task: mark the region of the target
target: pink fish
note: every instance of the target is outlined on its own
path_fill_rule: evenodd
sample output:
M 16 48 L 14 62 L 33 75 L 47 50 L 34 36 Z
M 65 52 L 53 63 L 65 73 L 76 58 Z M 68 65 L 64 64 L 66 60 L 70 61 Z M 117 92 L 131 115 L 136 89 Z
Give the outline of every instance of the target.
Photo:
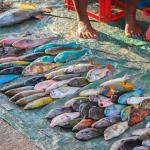
M 25 49 L 29 49 L 34 48 L 38 46 L 42 45 L 46 43 L 56 39 L 56 37 L 55 36 L 51 36 L 51 37 L 40 39 L 24 39 L 17 41 L 13 43 L 13 47 L 18 48 Z
M 98 106 L 101 107 L 107 107 L 113 105 L 115 103 L 112 103 L 110 98 L 107 98 L 103 99 L 99 99 L 98 102 Z
M 0 41 L 0 44 L 5 45 L 12 45 L 13 43 L 18 41 L 20 39 L 4 39 Z
M 5 57 L 7 58 L 2 58 L 0 59 L 0 63 L 4 63 L 16 61 L 19 61 L 19 57 Z
M 42 82 L 41 82 L 35 85 L 34 90 L 45 90 L 51 85 L 55 83 L 55 81 L 53 80 L 47 80 Z

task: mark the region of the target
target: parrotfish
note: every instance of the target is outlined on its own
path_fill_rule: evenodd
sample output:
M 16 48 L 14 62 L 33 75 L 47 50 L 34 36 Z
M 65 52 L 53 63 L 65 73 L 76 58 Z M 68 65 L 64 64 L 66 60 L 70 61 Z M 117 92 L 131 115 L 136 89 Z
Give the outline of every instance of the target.
M 101 97 L 98 101 L 98 106 L 104 108 L 102 107 L 107 107 L 113 105 L 115 103 L 112 103 L 110 98 L 105 97 Z
M 40 39 L 24 39 L 17 41 L 13 43 L 13 47 L 23 49 L 31 49 L 44 44 L 51 41 L 56 39 L 56 37 L 55 36 L 51 36 L 51 37 Z
M 92 62 L 88 63 L 90 64 L 86 63 L 88 64 L 80 64 L 70 65 L 69 67 L 65 68 L 64 72 L 70 74 L 75 74 L 88 72 L 90 69 L 96 68 L 100 66 L 99 64 L 95 64 Z
M 127 104 L 127 99 L 131 97 L 138 97 L 143 96 L 144 92 L 144 90 L 142 89 L 135 89 L 134 91 L 126 93 L 120 96 L 118 100 L 118 103 L 123 104 Z
M 29 96 L 24 97 L 16 101 L 15 104 L 20 105 L 25 105 L 33 101 L 43 97 L 47 96 L 47 94 L 43 92 L 38 92 L 40 93 L 33 94 Z
M 146 131 L 139 136 L 139 139 L 144 140 L 149 140 L 150 142 L 150 127 L 148 131 Z M 149 145 L 150 145 L 150 144 L 149 143 Z
M 122 121 L 128 120 L 131 110 L 132 106 L 127 106 L 129 107 L 125 107 L 124 110 L 123 108 L 120 115 L 122 120 L 124 120 Z
M 100 94 L 100 90 L 98 89 L 86 89 L 88 90 L 84 90 L 79 93 L 80 96 L 91 96 Z
M 30 53 L 32 54 L 27 54 L 19 57 L 19 60 L 26 61 L 33 61 L 38 58 L 45 55 L 44 53 Z
M 35 54 L 37 52 L 45 52 L 46 49 L 58 48 L 59 46 L 59 48 L 64 47 L 73 47 L 71 48 L 76 47 L 80 45 L 75 42 L 71 42 L 69 43 L 59 44 L 53 43 L 49 43 L 38 47 L 34 49 Z
M 120 122 L 113 125 L 105 129 L 104 134 L 104 138 L 105 140 L 109 140 L 115 137 L 117 137 L 125 132 L 129 127 L 128 126 L 128 122 L 126 121 L 124 122 Z
M 4 63 L 0 64 L 0 70 L 12 67 L 19 66 L 26 66 L 30 64 L 30 62 L 26 61 L 13 61 L 15 62 Z
M 129 126 L 133 126 L 133 125 L 137 124 L 147 117 L 150 113 L 150 110 L 142 109 L 132 108 L 130 113 L 129 120 L 128 122 Z
M 149 147 L 141 146 L 137 146 L 132 149 L 133 150 L 149 150 Z
M 121 120 L 120 116 L 115 116 L 113 117 L 105 117 L 97 121 L 93 124 L 92 125 L 93 128 L 98 128 L 99 129 L 111 126 L 114 124 L 115 124 L 120 121 L 121 121 Z
M 149 109 L 150 111 L 150 98 L 143 100 L 141 104 L 140 103 L 140 108 L 145 109 Z
M 82 141 L 86 141 L 99 137 L 103 135 L 104 129 L 100 129 L 100 130 L 93 128 L 88 128 L 84 129 L 80 131 L 77 133 L 76 132 L 75 138 Z
M 35 100 L 34 101 L 27 104 L 24 108 L 25 110 L 29 110 L 42 107 L 48 104 L 53 102 L 54 100 L 50 97 L 42 97 L 42 98 Z
M 50 96 L 53 98 L 64 98 L 64 97 L 72 95 L 77 93 L 80 89 L 81 88 L 75 87 L 64 86 L 63 88 L 63 86 L 61 87 L 50 91 Z
M 71 107 L 72 108 L 75 102 L 79 101 L 84 102 L 85 100 L 85 102 L 89 100 L 88 97 L 77 97 L 73 98 L 65 103 L 64 106 L 64 107 L 68 108 L 66 107 Z
M 64 68 L 58 70 L 56 70 L 49 73 L 44 76 L 48 79 L 51 79 L 56 76 L 59 75 L 63 75 L 64 73 Z
M 120 82 L 124 82 L 130 79 L 131 78 L 127 75 L 124 75 L 123 77 L 110 80 L 107 81 L 99 85 L 102 86 L 107 86 Z
M 45 90 L 51 85 L 55 83 L 57 83 L 53 80 L 46 80 L 41 82 L 40 82 L 35 85 L 34 90 Z
M 74 119 L 79 117 L 80 115 L 80 113 L 78 112 L 73 112 L 69 113 L 66 113 L 59 115 L 52 119 L 51 124 L 50 122 L 50 127 L 52 127 L 64 125 L 68 123 L 70 121 Z
M 63 81 L 54 81 L 50 86 L 46 88 L 46 92 L 48 93 L 52 92 L 50 91 L 53 90 L 65 85 L 68 85 L 66 84 L 70 81 L 66 80 L 61 80 Z
M 54 62 L 54 58 L 56 57 L 53 56 L 43 56 L 35 60 L 37 62 L 50 62 L 50 63 Z
M 60 53 L 70 51 L 70 52 L 73 51 L 81 50 L 81 48 L 79 47 L 58 47 L 60 46 L 51 48 L 45 50 L 45 53 L 50 55 L 55 56 L 59 54 Z
M 98 68 L 92 69 L 88 72 L 86 77 L 89 82 L 93 82 L 101 79 L 107 76 L 109 71 L 113 69 L 112 65 L 108 64 L 110 65 L 105 66 L 107 67 L 105 68 L 101 69 L 103 68 Z
M 146 128 L 150 128 L 150 123 L 149 121 L 146 125 Z
M 25 67 L 26 66 L 14 66 L 16 67 L 5 68 L 7 69 L 0 70 L 0 75 L 14 74 L 21 75 L 23 70 Z
M 41 62 L 37 62 L 32 64 L 31 64 L 24 69 L 22 73 L 22 75 L 26 76 L 33 75 L 41 74 L 45 72 L 53 69 L 63 64 L 61 63 L 55 63 Z
M 58 54 L 54 59 L 55 62 L 63 62 L 61 63 L 67 62 L 81 58 L 81 57 L 87 53 L 89 53 L 89 49 L 85 48 L 81 50 L 76 51 L 78 50 L 70 51 L 65 51 L 61 53 Z
M 25 90 L 27 91 L 23 91 L 18 93 L 9 99 L 11 101 L 16 101 L 24 97 L 30 96 L 31 95 L 36 94 L 40 92 L 44 92 L 40 90 Z
M 13 57 L 9 57 L 1 58 L 0 60 L 0 64 L 4 63 L 2 64 L 7 63 L 9 62 L 10 64 L 10 62 L 19 61 L 19 57 L 11 56 Z
M 20 8 L 13 9 L 5 12 L 0 15 L 0 27 L 10 26 L 16 24 L 21 23 L 25 21 L 30 19 L 32 17 L 37 17 L 35 18 L 42 17 L 38 15 L 41 15 L 42 12 L 47 12 L 45 11 L 49 12 L 52 10 L 48 9 L 45 9 L 45 10 L 42 8 L 38 8 L 34 5 L 33 7 L 33 4 L 22 4 L 20 7 Z
M 111 85 L 104 87 L 105 86 L 100 87 L 100 94 L 105 96 L 108 97 L 112 97 L 112 96 L 115 92 L 119 92 L 132 91 L 133 89 L 133 85 L 131 83 L 125 82 L 119 82 L 115 83 Z
M 91 126 L 95 121 L 92 119 L 85 119 L 83 118 L 80 122 L 73 127 L 72 131 L 76 131 L 74 132 L 78 131 L 88 128 L 92 127 Z
M 123 105 L 115 104 L 110 106 L 105 108 L 104 113 L 106 117 L 112 117 L 120 114 L 122 109 L 126 107 Z
M 4 39 L 0 40 L 0 44 L 5 45 L 13 46 L 12 45 L 13 43 L 21 39 L 18 38 L 18 39 L 13 38 L 15 39 Z
M 98 120 L 104 117 L 104 113 L 103 109 L 95 106 L 93 106 L 89 109 L 88 116 L 88 117 L 94 120 Z
M 127 137 L 119 140 L 113 143 L 110 149 L 111 150 L 133 150 L 134 147 L 139 146 L 142 144 L 142 141 L 138 139 L 138 136 L 133 136 L 131 137 Z
M 76 78 L 72 78 L 68 83 L 69 86 L 76 87 L 82 87 L 88 85 L 89 83 L 87 79 L 83 77 L 74 77 Z
M 12 74 L 8 75 L 0 75 L 0 84 L 4 84 L 12 81 L 20 77 L 20 75 Z
M 49 111 L 47 115 L 44 117 L 47 119 L 53 119 L 55 117 L 64 113 L 68 113 L 72 112 L 72 108 L 66 107 L 68 108 L 62 107 L 58 107 L 60 108 L 55 108 Z
M 138 129 L 135 129 L 134 132 L 133 130 L 131 134 L 134 136 L 141 136 L 142 137 L 142 135 L 143 135 L 148 132 L 149 133 L 150 133 L 150 128 L 142 128 Z M 145 138 L 142 138 L 142 140 L 143 139 Z M 150 135 L 150 134 L 149 134 L 149 135 Z
M 52 78 L 52 80 L 60 81 L 63 80 L 72 79 L 70 78 L 80 77 L 82 75 L 78 74 L 65 74 L 63 75 L 58 75 Z
M 24 91 L 29 90 L 33 90 L 34 88 L 34 86 L 24 86 L 22 87 L 16 88 L 9 90 L 4 93 L 7 95 L 12 96 Z
M 99 99 L 101 99 L 106 98 L 106 97 L 99 95 L 92 95 L 94 96 L 89 96 L 89 100 L 92 102 L 94 102 L 98 104 Z
M 145 146 L 150 147 L 150 139 L 146 139 L 148 140 L 143 140 L 142 145 Z
M 129 97 L 131 98 L 127 98 L 127 104 L 132 105 L 143 103 L 141 102 L 145 100 L 145 99 L 149 99 L 150 101 L 150 97 Z

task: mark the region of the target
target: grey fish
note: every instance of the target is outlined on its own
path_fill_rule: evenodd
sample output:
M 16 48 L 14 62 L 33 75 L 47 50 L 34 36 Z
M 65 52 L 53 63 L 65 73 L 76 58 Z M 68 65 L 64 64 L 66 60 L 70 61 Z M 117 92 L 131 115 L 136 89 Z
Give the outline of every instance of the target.
M 150 128 L 140 128 L 142 129 L 137 129 L 132 132 L 131 134 L 135 136 L 139 136 L 149 131 L 150 133 Z
M 113 143 L 110 149 L 111 150 L 132 150 L 134 147 L 139 146 L 142 144 L 142 141 L 138 139 L 138 136 L 131 136 L 133 137 L 129 137 L 121 139 Z
M 42 12 L 44 12 L 44 9 L 39 9 L 41 8 L 37 9 L 38 8 L 34 9 L 36 8 L 32 9 L 34 8 L 30 9 L 24 9 L 20 8 L 22 9 L 13 9 L 5 12 L 0 15 L 0 27 L 3 27 L 12 25 L 20 23 L 25 21 L 31 18 L 31 17 L 35 17 L 39 15 L 41 15 Z
M 16 88 L 9 90 L 6 92 L 4 93 L 7 95 L 12 96 L 24 91 L 29 90 L 33 90 L 34 88 L 34 86 L 24 86 L 22 87 Z
M 143 146 L 147 146 L 150 147 L 150 139 L 146 139 L 148 140 L 143 140 L 142 144 Z
M 38 92 L 40 93 L 31 94 L 33 95 L 26 96 L 16 101 L 15 104 L 20 105 L 20 106 L 25 105 L 35 100 L 43 97 L 47 95 L 47 94 L 43 92 Z
M 146 128 L 150 128 L 150 123 L 149 121 L 146 125 Z
M 18 100 L 24 97 L 29 96 L 33 94 L 39 93 L 40 92 L 44 92 L 40 90 L 26 90 L 28 91 L 24 91 L 17 94 L 10 98 L 9 100 L 13 102 Z
M 150 139 L 150 128 L 149 131 L 146 131 L 139 136 L 139 139 L 143 140 L 147 140 Z
M 69 86 L 78 87 L 82 87 L 88 85 L 89 83 L 87 79 L 83 77 L 76 77 L 72 79 L 71 79 L 68 84 Z
M 104 117 L 104 113 L 103 109 L 99 107 L 93 106 L 93 107 L 89 109 L 88 118 L 90 118 L 94 120 L 98 120 Z
M 0 71 L 0 75 L 14 74 L 20 74 L 18 75 L 22 74 L 22 72 L 25 67 L 26 66 L 14 66 L 16 67 L 12 67 L 4 69 Z
M 75 101 L 72 106 L 73 111 L 75 111 L 79 112 L 79 109 L 80 105 L 84 103 L 88 103 L 90 101 L 86 100 L 88 101 L 84 100 L 79 100 L 81 101 L 77 100 L 79 101 Z
M 44 117 L 47 119 L 53 119 L 55 117 L 64 113 L 68 113 L 72 112 L 72 108 L 67 107 L 69 108 L 62 107 L 58 107 L 60 108 L 55 108 L 49 111 L 47 115 Z
M 93 102 L 98 103 L 99 99 L 101 99 L 102 96 L 100 95 L 92 95 L 94 96 L 89 96 L 89 100 Z
M 141 146 L 139 146 L 132 149 L 133 150 L 149 150 L 149 147 Z
M 93 139 L 103 135 L 104 130 L 103 129 L 99 130 L 98 130 L 94 128 L 87 128 L 85 129 L 84 129 L 80 131 L 77 133 L 76 132 L 75 138 L 82 141 L 85 141 Z
M 58 75 L 52 78 L 52 80 L 60 81 L 63 80 L 71 79 L 72 78 L 82 76 L 79 74 L 67 74 L 63 75 Z
M 108 127 L 120 121 L 121 121 L 121 120 L 120 116 L 116 116 L 112 117 L 106 117 L 99 120 L 93 124 L 92 125 L 93 128 L 101 128 Z

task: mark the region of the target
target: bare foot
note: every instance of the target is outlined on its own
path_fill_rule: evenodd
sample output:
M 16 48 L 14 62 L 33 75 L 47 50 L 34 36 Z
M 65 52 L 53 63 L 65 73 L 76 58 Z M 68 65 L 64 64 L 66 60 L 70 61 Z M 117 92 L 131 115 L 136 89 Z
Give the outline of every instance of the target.
M 78 31 L 77 29 L 78 34 L 81 38 L 88 39 L 93 39 L 97 38 L 97 33 L 95 29 L 93 29 L 93 28 L 89 22 L 87 22 L 79 21 L 78 26 Z

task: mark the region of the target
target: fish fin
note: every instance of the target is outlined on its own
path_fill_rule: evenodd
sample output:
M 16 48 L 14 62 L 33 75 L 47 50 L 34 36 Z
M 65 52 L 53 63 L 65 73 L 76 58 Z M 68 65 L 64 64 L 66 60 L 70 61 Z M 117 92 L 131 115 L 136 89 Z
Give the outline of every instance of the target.
M 29 10 L 27 9 L 31 10 L 29 9 L 33 10 L 37 8 L 37 5 L 34 3 L 22 3 L 19 8 L 22 10 Z
M 89 62 L 89 64 L 94 65 L 95 64 L 93 60 L 91 59 Z
M 93 65 L 97 68 L 101 68 L 100 65 L 101 64 L 95 64 L 93 60 L 91 60 L 90 59 L 89 64 Z
M 107 64 L 106 67 L 108 70 L 114 70 L 114 68 L 111 64 Z
M 43 19 L 43 16 L 41 15 L 37 15 L 32 17 L 34 17 L 34 18 L 39 20 Z

